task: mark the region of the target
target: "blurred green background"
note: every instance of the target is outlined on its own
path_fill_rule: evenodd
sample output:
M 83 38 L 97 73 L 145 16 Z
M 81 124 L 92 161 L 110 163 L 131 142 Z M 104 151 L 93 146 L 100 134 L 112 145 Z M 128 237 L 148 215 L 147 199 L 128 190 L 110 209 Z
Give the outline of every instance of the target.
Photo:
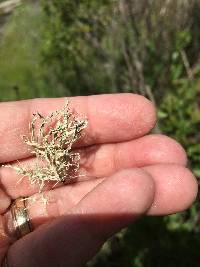
M 106 93 L 133 92 L 144 95 L 153 101 L 158 109 L 159 122 L 156 131 L 165 133 L 182 143 L 187 151 L 189 158 L 189 166 L 199 178 L 200 174 L 200 26 L 200 0 L 194 0 L 64 0 L 22 1 L 18 0 L 4 1 L 0 0 L 0 101 L 6 101 L 40 97 L 52 97 Z M 188 210 L 180 214 L 157 218 L 145 218 L 111 238 L 88 266 L 129 267 L 200 267 L 200 203 L 198 199 L 195 204 Z

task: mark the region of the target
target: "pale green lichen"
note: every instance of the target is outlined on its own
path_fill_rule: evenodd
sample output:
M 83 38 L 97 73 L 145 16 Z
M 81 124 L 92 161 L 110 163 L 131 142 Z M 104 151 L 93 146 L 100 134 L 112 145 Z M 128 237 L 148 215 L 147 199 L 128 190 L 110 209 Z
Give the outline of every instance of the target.
M 23 136 L 23 141 L 28 145 L 31 150 L 31 152 L 36 158 L 36 162 L 33 168 L 29 169 L 21 166 L 20 162 L 17 166 L 10 166 L 13 168 L 23 177 L 20 180 L 27 176 L 32 185 L 38 184 L 40 194 L 42 192 L 46 182 L 55 182 L 54 186 L 60 182 L 68 182 L 76 178 L 79 169 L 80 153 L 78 152 L 74 152 L 72 148 L 80 137 L 83 130 L 87 125 L 87 118 L 80 118 L 71 111 L 69 107 L 69 103 L 68 100 L 63 109 L 53 112 L 50 116 L 44 117 L 39 112 L 33 114 L 33 118 L 29 126 L 30 132 L 30 136 Z

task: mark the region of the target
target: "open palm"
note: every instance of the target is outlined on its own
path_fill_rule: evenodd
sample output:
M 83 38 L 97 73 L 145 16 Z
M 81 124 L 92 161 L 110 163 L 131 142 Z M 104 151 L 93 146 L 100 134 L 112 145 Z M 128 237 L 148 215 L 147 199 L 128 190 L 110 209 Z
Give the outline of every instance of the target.
M 9 207 L 11 200 L 23 196 L 27 197 L 37 194 L 38 188 L 31 186 L 26 178 L 17 184 L 19 177 L 13 169 L 1 167 L 0 172 L 1 187 L 0 192 L 0 210 L 1 214 L 0 221 L 0 260 L 2 261 L 7 252 L 8 267 L 53 267 L 66 266 L 75 267 L 84 266 L 100 248 L 107 238 L 143 215 L 164 215 L 179 212 L 190 206 L 197 194 L 197 183 L 192 173 L 186 168 L 187 158 L 183 148 L 175 141 L 163 135 L 151 134 L 147 135 L 156 123 L 156 112 L 151 102 L 141 96 L 132 94 L 116 94 L 82 97 L 76 97 L 70 98 L 70 106 L 75 108 L 77 112 L 88 117 L 89 123 L 84 136 L 77 145 L 81 154 L 81 171 L 84 175 L 76 183 L 58 187 L 48 192 L 50 203 L 46 206 L 39 200 L 30 206 L 29 211 L 34 231 L 19 240 L 15 240 Z M 34 112 L 38 111 L 45 116 L 54 111 L 63 107 L 64 98 L 56 99 L 38 99 L 4 103 L 0 103 L 0 163 L 16 164 L 15 160 L 20 160 L 21 164 L 28 165 L 34 164 L 35 158 L 31 157 L 30 152 L 20 138 L 21 135 L 28 133 L 28 125 Z

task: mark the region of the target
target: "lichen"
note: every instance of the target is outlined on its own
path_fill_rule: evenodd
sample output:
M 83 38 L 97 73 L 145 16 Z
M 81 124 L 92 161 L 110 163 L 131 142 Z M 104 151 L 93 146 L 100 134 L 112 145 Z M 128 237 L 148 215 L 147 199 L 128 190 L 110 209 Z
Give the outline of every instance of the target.
M 24 143 L 28 145 L 31 150 L 31 154 L 35 156 L 36 160 L 34 167 L 30 169 L 22 166 L 20 163 L 15 166 L 10 166 L 16 170 L 18 174 L 22 175 L 21 180 L 25 177 L 28 177 L 31 185 L 37 184 L 39 187 L 39 193 L 43 192 L 45 184 L 52 181 L 54 182 L 54 186 L 60 182 L 64 183 L 72 180 L 77 177 L 79 168 L 80 154 L 79 152 L 73 150 L 73 146 L 81 136 L 82 131 L 86 128 L 88 122 L 86 118 L 79 118 L 79 116 L 70 110 L 68 100 L 63 108 L 54 112 L 49 116 L 45 117 L 38 112 L 35 113 L 29 126 L 30 133 L 29 136 L 23 136 Z

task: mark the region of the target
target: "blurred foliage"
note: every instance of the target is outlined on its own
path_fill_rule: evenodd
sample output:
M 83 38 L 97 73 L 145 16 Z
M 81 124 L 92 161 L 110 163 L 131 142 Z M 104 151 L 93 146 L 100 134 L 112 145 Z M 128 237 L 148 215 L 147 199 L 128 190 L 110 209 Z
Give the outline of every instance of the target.
M 176 90 L 172 93 L 168 93 L 165 97 L 160 106 L 159 117 L 164 130 L 171 136 L 175 138 L 181 142 L 186 149 L 188 153 L 190 159 L 189 163 L 196 175 L 200 178 L 200 170 L 199 166 L 200 158 L 200 136 L 198 133 L 200 129 L 200 91 L 200 82 L 199 80 L 191 82 L 187 80 L 183 80 L 181 86 Z
M 114 1 L 107 1 L 103 0 L 97 1 L 64 1 L 43 1 L 45 10 L 47 16 L 48 26 L 46 30 L 46 45 L 44 48 L 45 61 L 53 65 L 56 74 L 60 82 L 74 94 L 101 93 L 111 91 L 113 90 L 112 81 L 112 74 L 107 72 L 111 72 L 109 64 L 109 58 L 106 51 L 109 44 L 107 38 L 110 35 L 105 35 L 107 26 L 111 21 L 113 11 Z
M 189 157 L 189 165 L 197 176 L 200 177 L 200 59 L 200 33 L 199 29 L 200 21 L 200 2 L 196 0 L 159 0 L 155 1 L 145 0 L 96 0 L 92 1 L 84 0 L 77 1 L 63 0 L 43 0 L 42 3 L 33 1 L 17 9 L 2 25 L 0 32 L 0 97 L 1 101 L 37 97 L 48 97 L 72 95 L 82 95 L 103 93 L 134 92 L 142 94 L 151 99 L 158 106 L 159 127 L 165 133 L 181 142 L 186 149 Z M 188 211 L 162 218 L 145 218 L 119 234 L 106 243 L 101 252 L 91 261 L 90 266 L 127 267 L 199 267 L 200 257 L 199 251 L 200 245 L 199 231 L 200 215 L 199 199 Z
M 50 67 L 45 68 L 42 65 L 41 50 L 43 46 L 43 37 L 42 39 L 44 19 L 43 20 L 42 10 L 36 6 L 22 6 L 21 8 L 17 8 L 13 15 L 6 20 L 7 22 L 2 24 L 2 28 L 0 32 L 0 96 L 0 100 L 8 100 L 50 96 L 59 96 L 59 84 L 54 82 L 54 75 Z
M 152 87 L 153 93 L 159 98 L 164 96 L 166 89 L 172 88 L 172 81 L 179 78 L 185 74 L 186 70 L 180 55 L 181 52 L 192 44 L 199 41 L 199 37 L 193 36 L 191 30 L 194 23 L 191 19 L 192 12 L 196 7 L 195 1 L 149 1 L 145 0 L 139 1 L 134 0 L 86 1 L 85 0 L 79 1 L 62 0 L 58 2 L 53 0 L 49 1 L 43 1 L 45 10 L 47 15 L 48 25 L 46 29 L 46 38 L 47 42 L 44 51 L 45 61 L 54 65 L 59 81 L 76 94 L 82 94 L 106 92 L 131 92 L 133 91 L 145 94 L 146 85 Z

